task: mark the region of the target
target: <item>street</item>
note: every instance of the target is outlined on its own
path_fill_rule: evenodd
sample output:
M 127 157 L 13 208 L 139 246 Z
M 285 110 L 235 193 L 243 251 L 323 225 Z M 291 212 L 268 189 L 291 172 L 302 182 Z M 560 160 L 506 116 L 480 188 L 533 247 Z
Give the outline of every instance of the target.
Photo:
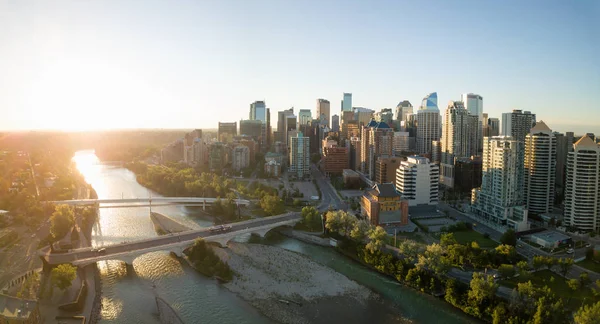
M 341 200 L 336 191 L 333 187 L 329 179 L 323 175 L 321 171 L 316 167 L 313 163 L 311 166 L 311 171 L 312 175 L 321 191 L 321 202 L 318 207 L 318 211 L 326 211 L 330 207 L 336 210 L 342 209 L 343 210 L 347 210 L 347 204 Z

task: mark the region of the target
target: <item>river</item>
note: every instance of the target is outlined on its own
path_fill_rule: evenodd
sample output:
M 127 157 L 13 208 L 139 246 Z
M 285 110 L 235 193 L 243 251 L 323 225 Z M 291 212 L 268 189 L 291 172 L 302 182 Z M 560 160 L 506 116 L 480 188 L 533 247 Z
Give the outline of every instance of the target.
M 144 254 L 133 261 L 133 271 L 129 270 L 119 261 L 103 261 L 97 263 L 101 273 L 102 293 L 101 323 L 159 323 L 154 298 L 156 294 L 172 305 L 186 323 L 267 323 L 272 322 L 239 297 L 222 287 L 214 280 L 205 278 L 165 251 Z M 364 310 L 367 318 L 380 318 L 379 313 L 396 313 L 386 317 L 388 323 L 410 320 L 416 323 L 466 323 L 475 321 L 440 300 L 405 287 L 394 281 L 370 270 L 337 253 L 332 249 L 312 245 L 278 235 L 273 236 L 260 242 L 304 254 L 378 293 L 382 297 L 384 306 L 369 306 Z M 99 198 L 135 198 L 153 196 L 161 196 L 138 184 L 133 173 L 123 168 L 100 165 L 93 151 L 79 151 L 74 157 L 79 170 L 96 191 Z M 92 245 L 97 246 L 109 245 L 126 241 L 156 236 L 149 214 L 149 207 L 130 207 L 126 208 L 101 208 L 98 222 L 92 231 Z M 198 213 L 179 206 L 161 206 L 152 208 L 194 228 L 206 227 L 213 224 Z M 236 241 L 245 242 L 257 239 L 242 235 Z M 343 312 L 343 309 L 331 309 L 335 312 Z

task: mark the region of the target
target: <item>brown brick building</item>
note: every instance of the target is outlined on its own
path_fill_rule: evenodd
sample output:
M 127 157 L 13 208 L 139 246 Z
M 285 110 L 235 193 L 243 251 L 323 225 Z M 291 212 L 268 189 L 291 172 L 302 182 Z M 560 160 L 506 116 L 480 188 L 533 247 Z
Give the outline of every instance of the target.
M 367 219 L 370 224 L 377 226 L 402 226 L 408 224 L 408 202 L 401 199 L 400 194 L 397 193 L 393 184 L 389 183 L 382 184 L 376 184 L 370 189 L 368 189 L 362 197 L 361 204 L 362 215 Z
M 327 174 L 337 174 L 341 175 L 344 169 L 349 169 L 349 159 L 348 150 L 346 147 L 332 146 L 330 147 L 324 147 L 323 150 L 324 154 L 320 166 L 321 166 L 321 170 Z
M 376 163 L 376 168 L 375 181 L 378 183 L 393 183 L 395 186 L 396 170 L 400 166 L 403 159 L 399 157 L 380 157 Z

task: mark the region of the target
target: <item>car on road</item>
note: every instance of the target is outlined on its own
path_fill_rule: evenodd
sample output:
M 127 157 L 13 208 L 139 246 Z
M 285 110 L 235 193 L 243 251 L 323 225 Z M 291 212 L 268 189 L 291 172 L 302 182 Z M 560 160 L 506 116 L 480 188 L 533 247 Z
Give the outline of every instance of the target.
M 591 247 L 591 243 L 590 245 L 589 243 L 584 246 L 587 248 Z
M 98 254 L 102 254 L 101 255 L 106 253 L 106 249 L 104 248 L 102 248 L 98 250 Z
M 568 250 L 567 248 L 567 253 L 570 254 L 574 253 L 574 249 L 573 248 L 569 248 Z

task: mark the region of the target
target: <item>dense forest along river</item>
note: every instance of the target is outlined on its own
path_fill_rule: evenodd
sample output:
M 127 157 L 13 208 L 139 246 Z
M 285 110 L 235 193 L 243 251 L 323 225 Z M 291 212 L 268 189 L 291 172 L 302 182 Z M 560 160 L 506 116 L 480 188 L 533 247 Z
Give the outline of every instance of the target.
M 205 278 L 183 263 L 169 255 L 168 251 L 144 254 L 136 258 L 133 263 L 133 271 L 128 270 L 121 261 L 103 261 L 97 263 L 101 273 L 102 295 L 101 323 L 159 323 L 154 297 L 158 295 L 171 304 L 186 323 L 271 323 L 269 319 L 240 298 L 219 285 L 215 280 Z M 328 248 L 315 246 L 278 235 L 274 235 L 259 242 L 301 253 L 322 264 L 373 290 L 381 296 L 385 306 L 365 306 L 366 318 L 381 318 L 380 313 L 396 313 L 382 318 L 399 318 L 390 322 L 441 323 L 466 323 L 475 321 L 440 300 L 417 292 L 374 272 Z M 101 198 L 136 198 L 160 195 L 140 185 L 133 173 L 126 169 L 98 164 L 98 160 L 93 151 L 79 151 L 74 157 L 79 169 Z M 128 207 L 124 208 L 101 208 L 98 224 L 93 229 L 92 238 L 94 247 L 156 236 L 149 214 L 149 207 Z M 193 228 L 210 227 L 213 222 L 202 218 L 201 213 L 176 206 L 162 206 L 151 208 Z M 257 241 L 247 235 L 235 239 L 240 242 Z M 344 309 L 331 309 L 332 312 L 344 312 Z

